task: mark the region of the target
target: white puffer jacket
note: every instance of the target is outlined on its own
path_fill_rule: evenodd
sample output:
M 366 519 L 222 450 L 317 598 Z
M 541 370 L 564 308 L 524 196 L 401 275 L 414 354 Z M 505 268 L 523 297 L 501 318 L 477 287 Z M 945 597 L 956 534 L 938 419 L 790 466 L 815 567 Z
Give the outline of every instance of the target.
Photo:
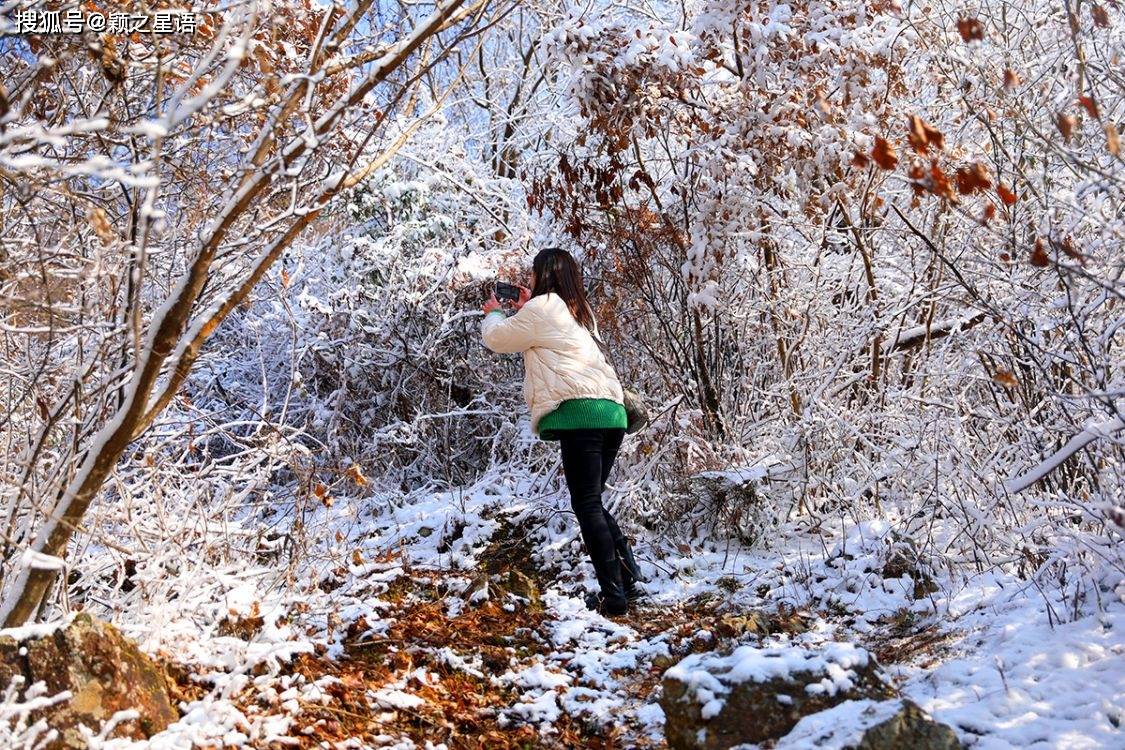
M 553 292 L 531 298 L 514 316 L 508 317 L 498 314 L 487 314 L 482 324 L 482 336 L 486 347 L 497 353 L 523 352 L 525 366 L 524 397 L 530 410 L 533 430 L 537 431 L 540 418 L 557 409 L 562 401 L 573 399 L 608 399 L 622 404 L 624 399 L 622 388 L 616 374 L 589 332 L 574 318 L 563 299 Z

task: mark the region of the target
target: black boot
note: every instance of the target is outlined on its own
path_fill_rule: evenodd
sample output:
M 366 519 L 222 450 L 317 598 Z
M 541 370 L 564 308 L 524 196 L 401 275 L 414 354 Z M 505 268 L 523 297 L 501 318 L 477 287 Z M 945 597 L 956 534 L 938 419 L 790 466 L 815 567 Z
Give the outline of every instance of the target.
M 632 601 L 640 597 L 643 593 L 636 584 L 638 583 L 625 563 L 619 559 L 619 563 L 621 568 L 623 586 L 627 600 Z
M 628 541 L 624 536 L 615 539 L 615 546 L 622 573 L 623 584 L 627 598 L 631 600 L 638 598 L 645 593 L 635 584 L 646 582 L 641 573 Z
M 626 595 L 622 574 L 622 566 L 615 556 L 613 559 L 601 561 L 593 560 L 595 570 L 601 593 L 596 597 L 587 597 L 587 606 L 606 616 L 616 616 L 626 614 L 628 601 Z

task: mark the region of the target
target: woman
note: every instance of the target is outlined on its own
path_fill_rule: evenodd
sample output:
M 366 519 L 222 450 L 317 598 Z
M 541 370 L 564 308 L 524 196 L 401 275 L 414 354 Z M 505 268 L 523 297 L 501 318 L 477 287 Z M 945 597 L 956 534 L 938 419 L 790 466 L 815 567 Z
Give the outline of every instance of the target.
M 600 596 L 588 598 L 588 605 L 606 615 L 624 615 L 628 599 L 637 596 L 636 581 L 640 578 L 632 552 L 616 521 L 602 504 L 602 493 L 627 427 L 622 388 L 615 373 L 594 339 L 598 330 L 585 294 L 580 266 L 567 251 L 548 247 L 535 256 L 530 290 L 522 288 L 516 314 L 507 318 L 494 294 L 483 306 L 482 336 L 486 347 L 497 353 L 523 352 L 525 368 L 524 396 L 531 412 L 533 430 L 543 439 L 559 441 L 564 473 L 575 513 L 601 589 Z

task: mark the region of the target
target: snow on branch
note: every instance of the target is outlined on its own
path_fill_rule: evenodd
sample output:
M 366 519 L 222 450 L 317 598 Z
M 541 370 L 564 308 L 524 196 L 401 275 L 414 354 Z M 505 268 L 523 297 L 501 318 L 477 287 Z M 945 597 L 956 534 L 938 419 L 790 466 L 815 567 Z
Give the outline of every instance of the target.
M 1005 489 L 1009 492 L 1014 493 L 1021 492 L 1045 477 L 1078 451 L 1097 439 L 1112 436 L 1125 428 L 1125 420 L 1120 416 L 1109 420 L 1091 424 L 1069 440 L 1065 445 L 1030 471 L 1005 483 Z
M 986 318 L 985 312 L 973 315 L 946 319 L 912 327 L 901 331 L 893 342 L 888 342 L 885 348 L 884 354 L 889 354 L 894 351 L 912 349 L 919 347 L 926 341 L 941 338 L 958 331 L 966 331 L 976 326 Z

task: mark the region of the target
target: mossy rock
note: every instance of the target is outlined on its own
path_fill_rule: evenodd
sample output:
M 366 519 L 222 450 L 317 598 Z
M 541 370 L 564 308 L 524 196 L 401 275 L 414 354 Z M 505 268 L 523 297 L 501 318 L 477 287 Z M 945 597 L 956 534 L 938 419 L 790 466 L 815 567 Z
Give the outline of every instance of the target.
M 860 699 L 888 699 L 895 695 L 871 654 L 848 644 L 831 644 L 822 651 L 799 649 L 757 649 L 745 646 L 726 656 L 714 652 L 689 656 L 664 675 L 661 705 L 666 716 L 665 737 L 671 750 L 722 750 L 743 744 L 761 743 L 782 738 L 805 716 L 823 711 L 846 701 Z
M 953 729 L 932 719 L 916 704 L 905 698 L 885 701 L 862 700 L 845 702 L 829 710 L 805 717 L 793 730 L 776 744 L 776 750 L 795 750 L 813 747 L 825 750 L 962 750 L 962 746 Z
M 962 750 L 962 745 L 951 727 L 935 722 L 919 706 L 908 700 L 904 700 L 898 712 L 890 718 L 867 729 L 855 750 L 900 750 L 906 748 L 913 750 Z
M 83 724 L 95 732 L 119 711 L 134 710 L 140 715 L 134 720 L 120 722 L 111 736 L 145 739 L 161 731 L 180 717 L 168 693 L 166 676 L 160 667 L 114 627 L 84 614 L 77 615 L 72 622 L 48 635 L 20 639 L 0 635 L 0 679 L 7 683 L 15 676 L 24 676 L 25 686 L 43 681 L 50 696 L 69 690 L 71 698 L 44 711 L 41 715 L 60 736 L 49 748 L 84 748 L 85 744 L 78 726 Z

